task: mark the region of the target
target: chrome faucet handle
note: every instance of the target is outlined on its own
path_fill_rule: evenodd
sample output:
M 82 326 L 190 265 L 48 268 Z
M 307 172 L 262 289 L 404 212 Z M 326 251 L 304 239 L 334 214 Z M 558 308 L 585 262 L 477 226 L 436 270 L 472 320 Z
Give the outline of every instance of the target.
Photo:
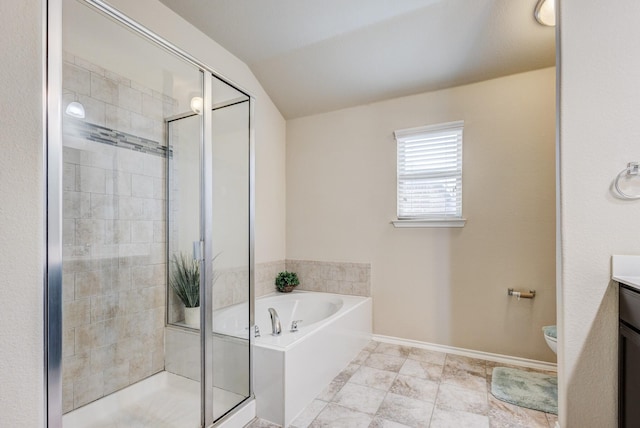
M 297 332 L 298 330 L 298 323 L 302 322 L 304 320 L 296 320 L 292 321 L 290 332 Z
M 257 338 L 261 337 L 259 326 L 256 323 L 255 328 L 255 330 L 254 337 Z

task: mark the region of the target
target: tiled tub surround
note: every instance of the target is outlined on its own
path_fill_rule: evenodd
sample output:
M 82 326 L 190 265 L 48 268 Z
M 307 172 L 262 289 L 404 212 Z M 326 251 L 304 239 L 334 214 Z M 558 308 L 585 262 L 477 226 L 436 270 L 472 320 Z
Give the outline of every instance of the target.
M 327 262 L 298 260 L 281 260 L 271 262 L 257 263 L 255 267 L 255 296 L 260 297 L 276 291 L 274 282 L 278 273 L 286 270 L 298 273 L 301 284 L 295 289 L 305 291 L 312 291 L 361 296 L 371 296 L 370 263 Z M 246 267 L 240 267 L 221 270 L 217 272 L 217 278 L 213 286 L 213 295 L 214 309 L 217 309 L 248 301 L 248 273 Z
M 165 112 L 173 112 L 175 102 L 171 99 L 78 58 L 65 55 L 63 82 L 65 104 L 75 99 L 84 104 L 86 115 L 85 122 L 111 129 L 112 140 L 94 141 L 87 139 L 86 126 L 65 117 L 63 162 L 63 411 L 68 412 L 164 369 L 164 330 L 166 287 L 165 161 L 162 145 L 164 138 L 162 122 Z M 122 133 L 134 134 L 122 140 Z M 127 144 L 118 144 L 118 138 Z
M 371 296 L 371 264 L 365 263 L 329 262 L 301 260 L 288 260 L 286 262 L 286 270 L 296 272 L 300 280 L 300 284 L 297 289 L 308 291 L 313 291 L 362 296 Z
M 490 392 L 493 367 L 509 365 L 417 348 L 372 341 L 290 425 L 295 428 L 318 427 L 346 427 L 350 428 L 369 427 L 413 427 L 417 428 L 466 427 L 502 427 L 555 428 L 557 416 L 512 405 L 496 399 Z M 246 427 L 255 428 L 260 427 L 269 428 L 277 426 L 264 421 L 257 420 Z M 525 370 L 538 371 L 533 369 L 518 367 Z

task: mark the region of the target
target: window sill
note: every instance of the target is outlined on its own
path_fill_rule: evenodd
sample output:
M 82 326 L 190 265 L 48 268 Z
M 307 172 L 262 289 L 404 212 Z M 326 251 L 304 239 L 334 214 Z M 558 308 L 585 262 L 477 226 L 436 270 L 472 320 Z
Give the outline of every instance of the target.
M 391 223 L 397 228 L 456 228 L 465 227 L 466 219 L 462 218 L 460 219 L 416 219 L 394 220 Z

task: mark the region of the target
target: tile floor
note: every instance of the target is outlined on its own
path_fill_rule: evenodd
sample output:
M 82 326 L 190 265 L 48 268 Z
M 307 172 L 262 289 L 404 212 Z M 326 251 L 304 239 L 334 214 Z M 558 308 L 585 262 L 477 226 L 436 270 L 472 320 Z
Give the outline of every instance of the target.
M 350 428 L 367 427 L 380 428 L 425 427 L 437 428 L 516 427 L 554 428 L 557 416 L 516 406 L 495 399 L 490 392 L 493 367 L 507 365 L 471 358 L 427 350 L 372 341 L 332 382 L 302 413 L 291 426 L 297 428 L 315 427 Z M 278 426 L 262 420 L 254 420 L 246 428 L 270 428 Z

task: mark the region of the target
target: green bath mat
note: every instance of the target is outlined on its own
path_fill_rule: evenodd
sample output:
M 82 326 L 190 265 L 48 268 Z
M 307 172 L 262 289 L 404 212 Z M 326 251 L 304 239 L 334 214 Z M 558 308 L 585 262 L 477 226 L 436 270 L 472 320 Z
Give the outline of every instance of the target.
M 523 407 L 557 415 L 557 377 L 538 373 L 503 367 L 497 367 L 493 369 L 491 391 L 494 396 L 500 400 Z

